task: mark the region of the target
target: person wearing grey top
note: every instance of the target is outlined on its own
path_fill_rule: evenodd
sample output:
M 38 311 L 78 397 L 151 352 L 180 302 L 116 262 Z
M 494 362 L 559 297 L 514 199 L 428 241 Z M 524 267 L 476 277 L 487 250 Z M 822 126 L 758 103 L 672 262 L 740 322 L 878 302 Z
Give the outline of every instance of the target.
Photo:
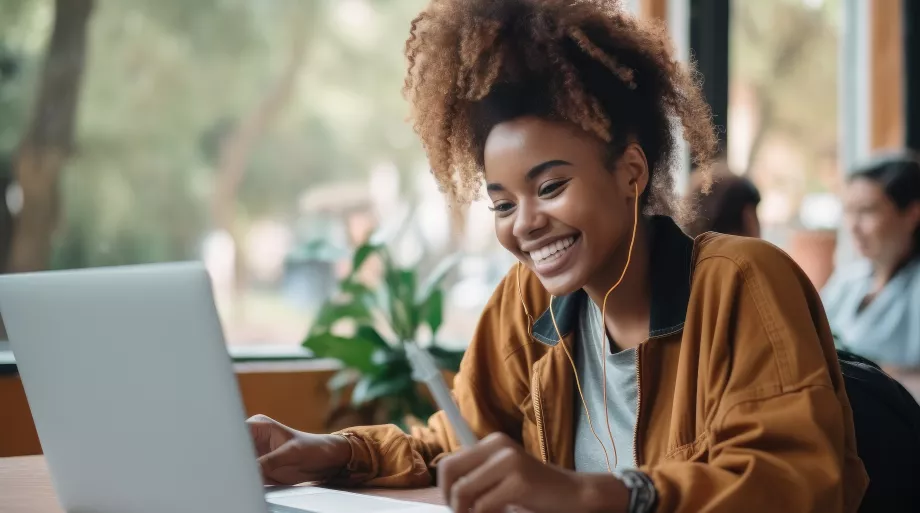
M 920 369 L 920 160 L 913 154 L 884 155 L 850 176 L 844 196 L 847 225 L 857 249 L 865 259 L 839 269 L 822 290 L 822 297 L 830 323 L 840 345 L 851 351 L 890 368 Z

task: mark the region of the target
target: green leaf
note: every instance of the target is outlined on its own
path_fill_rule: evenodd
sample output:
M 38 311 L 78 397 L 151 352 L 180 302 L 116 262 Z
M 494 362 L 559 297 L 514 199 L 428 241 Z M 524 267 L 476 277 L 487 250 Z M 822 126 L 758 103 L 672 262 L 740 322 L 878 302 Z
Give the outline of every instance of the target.
M 359 298 L 367 296 L 373 296 L 375 292 L 362 283 L 355 281 L 350 277 L 347 277 L 340 285 L 341 291 L 355 298 Z
M 415 299 L 417 304 L 424 304 L 435 290 L 440 290 L 441 284 L 448 273 L 458 265 L 462 258 L 462 254 L 456 253 L 441 261 L 429 275 L 425 281 L 418 289 L 418 295 Z
M 303 343 L 303 346 L 311 350 L 317 358 L 332 358 L 338 360 L 346 367 L 355 369 L 363 373 L 372 373 L 377 369 L 372 360 L 372 356 L 377 347 L 376 343 L 366 339 L 355 337 L 349 338 L 339 337 L 326 332 L 308 337 Z
M 352 394 L 352 404 L 355 406 L 360 406 L 380 398 L 389 397 L 400 397 L 406 394 L 408 390 L 415 386 L 409 375 L 402 374 L 393 376 L 382 375 L 374 376 L 364 376 L 358 381 Z
M 393 301 L 390 295 L 389 287 L 384 281 L 374 292 L 374 300 L 376 308 L 385 313 L 385 315 L 392 326 L 392 303 Z
M 436 289 L 431 292 L 426 301 L 419 306 L 425 323 L 427 323 L 431 329 L 432 335 L 436 334 L 443 321 L 443 291 Z
M 362 304 L 367 310 L 369 316 L 372 311 L 381 309 L 379 298 L 379 294 L 362 283 L 351 280 L 351 278 L 347 278 L 340 286 L 340 289 L 350 297 L 350 301 Z
M 370 326 L 363 325 L 358 327 L 356 334 L 356 337 L 368 340 L 373 343 L 377 348 L 385 350 L 393 350 L 391 345 L 387 343 L 385 339 L 381 336 L 377 330 Z
M 454 254 L 439 263 L 423 285 L 419 289 L 415 300 L 421 314 L 421 319 L 431 327 L 432 334 L 436 334 L 443 322 L 443 298 L 444 294 L 441 285 L 446 276 L 459 262 L 461 258 L 460 254 Z
M 465 350 L 453 350 L 434 345 L 432 345 L 427 349 L 438 366 L 443 369 L 455 372 L 459 370 L 462 359 L 465 353 Z
M 352 274 L 358 271 L 370 255 L 383 250 L 383 245 L 367 242 L 357 248 L 353 257 Z
M 414 301 L 416 278 L 414 270 L 392 269 L 387 272 L 385 279 L 390 298 L 390 311 L 394 329 L 403 340 L 413 339 L 418 326 L 420 315 Z
M 394 376 L 402 374 L 412 375 L 412 369 L 405 351 L 401 346 L 396 348 L 390 348 L 386 350 L 379 350 L 372 355 L 372 360 L 378 367 L 378 374 L 383 375 Z
M 416 284 L 416 274 L 414 270 L 406 269 L 393 269 L 388 275 L 388 284 L 396 297 L 411 304 L 413 302 Z
M 332 321 L 330 325 L 340 320 L 350 319 L 356 322 L 366 322 L 372 320 L 371 313 L 365 304 L 360 301 L 350 301 L 345 303 L 332 304 L 328 311 L 328 315 L 327 319 Z
M 328 332 L 335 323 L 344 320 L 351 320 L 360 324 L 372 321 L 372 316 L 369 309 L 366 304 L 360 300 L 354 300 L 344 303 L 327 302 L 323 304 L 310 330 L 310 334 L 313 335 Z
M 386 351 L 380 351 L 372 356 L 372 360 L 380 369 L 378 373 L 382 375 L 394 376 L 401 375 L 412 375 L 412 369 L 405 351 L 401 346 L 397 348 L 392 348 Z

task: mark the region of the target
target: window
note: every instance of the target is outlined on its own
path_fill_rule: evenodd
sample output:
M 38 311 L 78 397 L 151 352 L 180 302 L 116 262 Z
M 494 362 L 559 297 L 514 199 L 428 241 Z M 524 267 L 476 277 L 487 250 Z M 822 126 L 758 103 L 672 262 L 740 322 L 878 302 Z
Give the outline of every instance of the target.
M 730 167 L 737 173 L 747 174 L 761 190 L 762 198 L 759 213 L 766 238 L 783 246 L 795 245 L 795 233 L 801 229 L 832 229 L 836 227 L 839 209 L 835 196 L 840 186 L 838 147 L 837 81 L 840 8 L 838 0 L 778 0 L 767 2 L 733 0 L 731 6 L 728 139 L 728 158 Z
M 478 204 L 452 219 L 428 173 L 424 154 L 406 119 L 408 108 L 400 93 L 405 69 L 402 52 L 410 21 L 428 1 L 315 0 L 225 1 L 98 0 L 91 11 L 80 12 L 83 1 L 56 2 L 71 9 L 63 23 L 70 31 L 87 28 L 85 63 L 54 85 L 60 91 L 79 91 L 75 108 L 77 123 L 68 138 L 73 149 L 60 170 L 60 215 L 48 261 L 56 269 L 202 259 L 209 268 L 229 345 L 299 344 L 319 304 L 349 265 L 351 250 L 377 228 L 401 227 L 402 233 L 394 249 L 401 260 L 429 270 L 439 258 L 461 247 L 468 252 L 448 290 L 443 340 L 464 345 L 487 297 L 511 262 L 497 251 L 490 212 Z M 5 159 L 2 176 L 9 210 L 21 209 L 24 184 L 12 183 L 12 158 L 33 117 L 39 94 L 46 48 L 56 24 L 54 0 L 18 0 L 4 3 L 0 31 L 0 156 Z M 40 250 L 32 255 L 37 261 L 47 257 Z M 53 186 L 41 192 L 52 199 Z M 2 235 L 9 241 L 8 225 Z

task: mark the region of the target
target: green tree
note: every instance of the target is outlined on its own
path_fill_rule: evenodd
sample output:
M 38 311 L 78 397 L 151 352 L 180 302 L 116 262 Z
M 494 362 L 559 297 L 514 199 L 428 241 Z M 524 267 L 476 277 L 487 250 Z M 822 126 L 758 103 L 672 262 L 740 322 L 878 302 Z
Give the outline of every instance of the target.
M 366 171 L 381 161 L 394 162 L 402 172 L 413 172 L 424 157 L 405 119 L 407 108 L 399 93 L 403 73 L 402 48 L 410 20 L 425 1 L 295 0 L 256 2 L 245 0 L 179 2 L 98 0 L 89 27 L 89 45 L 73 155 L 61 176 L 62 222 L 53 242 L 53 267 L 80 267 L 182 259 L 194 256 L 203 234 L 216 228 L 245 234 L 249 220 L 267 217 L 291 220 L 297 215 L 297 198 L 304 189 L 324 182 L 365 176 Z M 43 53 L 44 42 L 49 36 L 50 0 L 4 1 L 0 24 L 0 54 L 15 54 L 19 71 L 14 79 L 0 82 L 0 153 L 23 135 Z
M 41 270 L 47 266 L 51 255 L 51 240 L 59 222 L 59 177 L 72 150 L 78 99 L 82 83 L 87 41 L 87 27 L 93 7 L 93 0 L 56 0 L 54 7 L 53 27 L 45 58 L 31 120 L 16 149 L 13 164 L 15 179 L 22 196 L 22 208 L 14 220 L 7 254 L 0 255 L 0 262 L 9 272 L 19 272 Z
M 839 8 L 836 0 L 828 0 L 811 5 L 800 0 L 779 0 L 768 2 L 754 2 L 737 0 L 732 3 L 733 30 L 731 38 L 731 64 L 733 76 L 751 87 L 755 97 L 759 117 L 744 173 L 755 171 L 764 141 L 773 134 L 783 133 L 800 142 L 800 147 L 807 148 L 806 159 L 811 168 L 816 167 L 819 156 L 834 148 L 837 135 L 836 94 L 838 27 Z

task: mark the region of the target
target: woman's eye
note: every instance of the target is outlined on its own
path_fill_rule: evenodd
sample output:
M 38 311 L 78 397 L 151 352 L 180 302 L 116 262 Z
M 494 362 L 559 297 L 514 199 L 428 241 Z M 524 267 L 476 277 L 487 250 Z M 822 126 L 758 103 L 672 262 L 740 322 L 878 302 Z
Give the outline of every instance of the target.
M 560 191 L 562 187 L 566 185 L 569 180 L 558 180 L 556 181 L 548 182 L 540 188 L 539 192 L 539 196 L 543 197 L 551 195 Z
M 489 207 L 489 210 L 496 213 L 501 214 L 510 212 L 514 205 L 509 202 L 498 202 Z

